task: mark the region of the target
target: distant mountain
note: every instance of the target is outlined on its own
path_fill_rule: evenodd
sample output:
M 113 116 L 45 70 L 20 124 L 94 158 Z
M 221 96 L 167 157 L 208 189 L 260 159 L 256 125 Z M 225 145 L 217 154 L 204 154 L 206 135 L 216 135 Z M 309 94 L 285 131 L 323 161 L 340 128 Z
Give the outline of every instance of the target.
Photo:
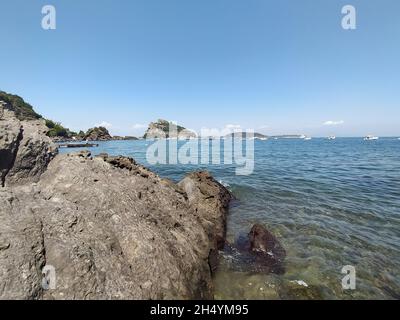
M 302 135 L 277 135 L 275 136 L 270 136 L 270 138 L 275 139 L 302 139 L 306 136 Z
M 112 136 L 112 140 L 140 140 L 137 137 L 131 136 Z
M 4 108 L 15 112 L 17 118 L 22 121 L 25 120 L 33 120 L 42 118 L 42 116 L 35 112 L 30 104 L 26 103 L 22 98 L 16 95 L 5 93 L 7 92 L 0 91 L 0 102 Z
M 197 134 L 181 126 L 175 124 L 166 120 L 160 119 L 155 122 L 150 122 L 149 126 L 144 135 L 144 139 L 161 138 L 195 138 Z
M 302 139 L 306 137 L 303 135 L 279 135 L 269 136 L 262 134 L 258 133 L 254 133 L 254 138 L 259 139 Z M 231 137 L 242 138 L 242 139 L 246 138 L 246 132 L 236 132 L 227 135 L 224 137 Z
M 225 136 L 227 138 L 232 137 L 245 139 L 248 133 L 244 132 L 236 132 L 229 134 Z M 258 133 L 254 133 L 252 136 L 255 138 L 264 139 L 268 138 L 268 136 Z

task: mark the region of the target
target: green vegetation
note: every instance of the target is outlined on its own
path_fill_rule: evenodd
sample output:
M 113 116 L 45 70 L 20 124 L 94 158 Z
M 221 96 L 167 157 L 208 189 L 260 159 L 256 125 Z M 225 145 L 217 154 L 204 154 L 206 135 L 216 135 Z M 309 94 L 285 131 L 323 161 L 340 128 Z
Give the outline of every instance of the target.
M 0 101 L 2 101 L 6 102 L 11 110 L 15 112 L 16 115 L 19 120 L 31 120 L 38 119 L 42 118 L 42 116 L 36 113 L 31 105 L 27 103 L 20 97 L 19 96 L 6 93 L 7 92 L 0 91 Z
M 50 120 L 46 119 L 46 121 L 45 119 L 46 125 L 49 129 L 49 131 L 47 135 L 50 137 L 69 137 L 71 133 L 70 133 L 69 129 L 63 127 L 60 123 Z
M 22 121 L 29 120 L 44 119 L 46 125 L 49 129 L 47 135 L 50 137 L 57 137 L 70 138 L 78 136 L 78 134 L 69 130 L 69 129 L 62 126 L 61 123 L 57 122 L 47 119 L 45 119 L 39 114 L 34 111 L 32 106 L 24 101 L 22 98 L 17 95 L 9 94 L 0 90 L 0 101 L 6 102 L 5 108 L 15 112 L 17 118 Z M 80 132 L 79 136 L 82 137 L 86 134 Z

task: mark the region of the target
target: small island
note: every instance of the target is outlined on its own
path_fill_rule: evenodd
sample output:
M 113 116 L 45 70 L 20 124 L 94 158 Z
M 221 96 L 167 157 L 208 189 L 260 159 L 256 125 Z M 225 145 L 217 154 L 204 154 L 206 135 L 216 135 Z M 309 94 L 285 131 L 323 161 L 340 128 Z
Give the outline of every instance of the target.
M 196 138 L 197 136 L 195 132 L 189 130 L 184 127 L 177 125 L 172 122 L 166 120 L 160 119 L 158 121 L 150 123 L 148 128 L 144 135 L 144 139 L 165 138 L 170 138 L 187 139 Z

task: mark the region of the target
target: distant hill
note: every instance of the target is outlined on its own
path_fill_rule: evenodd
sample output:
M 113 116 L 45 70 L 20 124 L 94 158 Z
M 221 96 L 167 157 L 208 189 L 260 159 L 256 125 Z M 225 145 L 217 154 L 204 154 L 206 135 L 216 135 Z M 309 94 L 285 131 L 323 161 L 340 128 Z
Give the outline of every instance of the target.
M 3 101 L 3 107 L 10 110 L 15 112 L 16 116 L 19 120 L 33 120 L 42 118 L 42 116 L 34 111 L 32 106 L 24 101 L 20 96 L 6 93 L 7 92 L 0 91 L 0 102 Z
M 277 136 L 272 136 L 269 138 L 276 139 L 300 139 L 305 137 L 302 135 L 275 135 Z
M 302 139 L 306 136 L 302 135 L 279 135 L 269 136 L 262 134 L 258 133 L 254 133 L 254 138 L 263 139 Z M 227 135 L 224 137 L 233 137 L 242 138 L 242 139 L 246 138 L 246 132 L 236 132 Z
M 242 132 L 233 132 L 235 133 L 227 134 L 225 137 L 227 138 L 232 137 L 245 139 L 247 134 L 249 134 L 250 133 Z M 253 137 L 263 139 L 268 138 L 268 136 L 258 133 L 254 133 Z
M 132 136 L 112 136 L 112 140 L 127 140 L 125 141 L 130 140 L 140 140 L 136 137 Z

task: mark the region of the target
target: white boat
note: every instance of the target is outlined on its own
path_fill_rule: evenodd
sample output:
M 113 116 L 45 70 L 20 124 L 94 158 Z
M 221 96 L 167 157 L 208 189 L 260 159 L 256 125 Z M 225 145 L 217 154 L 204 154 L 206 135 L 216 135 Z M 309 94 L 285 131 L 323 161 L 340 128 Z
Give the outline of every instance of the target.
M 336 136 L 330 136 L 329 135 L 328 140 L 335 140 L 336 138 Z
M 371 135 L 369 135 L 365 137 L 364 138 L 365 141 L 378 140 L 379 138 L 379 137 Z
M 313 138 L 306 136 L 302 139 L 307 140 L 311 140 Z

